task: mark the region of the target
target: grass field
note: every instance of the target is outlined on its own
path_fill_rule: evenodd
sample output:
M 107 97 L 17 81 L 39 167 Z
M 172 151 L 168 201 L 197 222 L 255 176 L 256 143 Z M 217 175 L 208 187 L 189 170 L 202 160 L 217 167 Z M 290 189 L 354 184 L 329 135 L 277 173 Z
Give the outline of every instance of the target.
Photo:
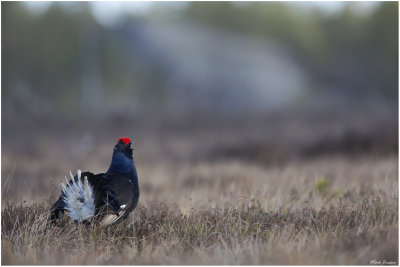
M 68 219 L 62 227 L 49 227 L 46 221 L 50 206 L 59 192 L 62 176 L 56 181 L 33 180 L 26 184 L 29 188 L 15 186 L 23 181 L 23 173 L 18 174 L 14 162 L 3 156 L 2 212 L 1 224 L 2 264 L 267 264 L 368 264 L 374 260 L 398 264 L 398 159 L 396 155 L 375 157 L 371 156 L 353 158 L 341 156 L 328 156 L 276 165 L 265 165 L 237 160 L 225 160 L 186 162 L 172 164 L 168 162 L 150 162 L 140 157 L 135 160 L 140 177 L 141 195 L 138 207 L 125 222 L 105 229 L 98 228 L 94 225 L 77 227 Z M 61 166 L 53 172 L 67 174 L 68 167 Z M 26 165 L 19 162 L 34 173 L 34 167 Z M 99 160 L 94 159 L 90 166 Z

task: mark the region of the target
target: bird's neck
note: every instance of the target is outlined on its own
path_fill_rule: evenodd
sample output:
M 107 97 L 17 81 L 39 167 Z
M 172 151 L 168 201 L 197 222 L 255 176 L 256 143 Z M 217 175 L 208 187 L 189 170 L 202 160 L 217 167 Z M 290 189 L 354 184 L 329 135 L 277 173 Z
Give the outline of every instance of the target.
M 137 178 L 137 174 L 135 166 L 133 162 L 133 159 L 124 154 L 120 152 L 114 152 L 110 166 L 107 172 L 108 174 L 115 173 L 126 174 L 132 177 L 136 181 L 131 181 L 137 183 L 138 183 Z

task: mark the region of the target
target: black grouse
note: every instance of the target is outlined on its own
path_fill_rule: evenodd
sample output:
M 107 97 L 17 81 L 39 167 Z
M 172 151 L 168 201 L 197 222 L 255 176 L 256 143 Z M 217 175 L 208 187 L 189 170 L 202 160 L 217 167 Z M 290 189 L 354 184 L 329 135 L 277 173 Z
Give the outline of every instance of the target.
M 94 174 L 90 172 L 81 172 L 80 169 L 74 177 L 70 172 L 71 179 L 66 185 L 62 184 L 62 194 L 52 207 L 50 219 L 53 223 L 58 219 L 61 212 L 67 211 L 68 215 L 77 223 L 95 221 L 99 222 L 100 226 L 107 226 L 128 217 L 129 213 L 133 211 L 137 205 L 139 197 L 139 192 L 138 175 L 133 160 L 131 142 L 130 138 L 119 138 L 114 150 L 110 167 L 106 173 Z

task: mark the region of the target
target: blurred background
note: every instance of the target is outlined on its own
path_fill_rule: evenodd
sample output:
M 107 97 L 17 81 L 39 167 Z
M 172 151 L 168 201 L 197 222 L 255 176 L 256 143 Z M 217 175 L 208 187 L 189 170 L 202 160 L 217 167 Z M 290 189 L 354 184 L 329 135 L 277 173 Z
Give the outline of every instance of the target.
M 178 173 L 182 166 L 195 166 L 200 162 L 241 161 L 267 168 L 322 157 L 342 157 L 349 160 L 366 156 L 376 157 L 397 156 L 398 150 L 398 2 L 2 2 L 2 184 L 3 200 L 38 200 L 59 194 L 59 183 L 69 171 L 79 169 L 100 172 L 106 171 L 111 158 L 112 149 L 119 137 L 128 136 L 135 141 L 135 159 L 146 193 L 154 189 L 154 170 L 161 166 L 173 166 Z

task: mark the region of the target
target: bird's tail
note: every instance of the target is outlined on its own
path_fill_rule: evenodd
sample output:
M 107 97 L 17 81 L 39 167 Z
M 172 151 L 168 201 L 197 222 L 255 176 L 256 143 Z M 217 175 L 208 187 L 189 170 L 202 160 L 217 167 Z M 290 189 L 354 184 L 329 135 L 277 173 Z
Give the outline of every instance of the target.
M 86 176 L 81 180 L 81 171 L 79 169 L 75 178 L 70 171 L 71 181 L 65 185 L 62 183 L 62 190 L 64 195 L 63 199 L 66 204 L 66 210 L 68 211 L 68 215 L 74 220 L 78 222 L 81 222 L 89 219 L 95 215 L 94 193 L 92 188 L 88 181 Z

